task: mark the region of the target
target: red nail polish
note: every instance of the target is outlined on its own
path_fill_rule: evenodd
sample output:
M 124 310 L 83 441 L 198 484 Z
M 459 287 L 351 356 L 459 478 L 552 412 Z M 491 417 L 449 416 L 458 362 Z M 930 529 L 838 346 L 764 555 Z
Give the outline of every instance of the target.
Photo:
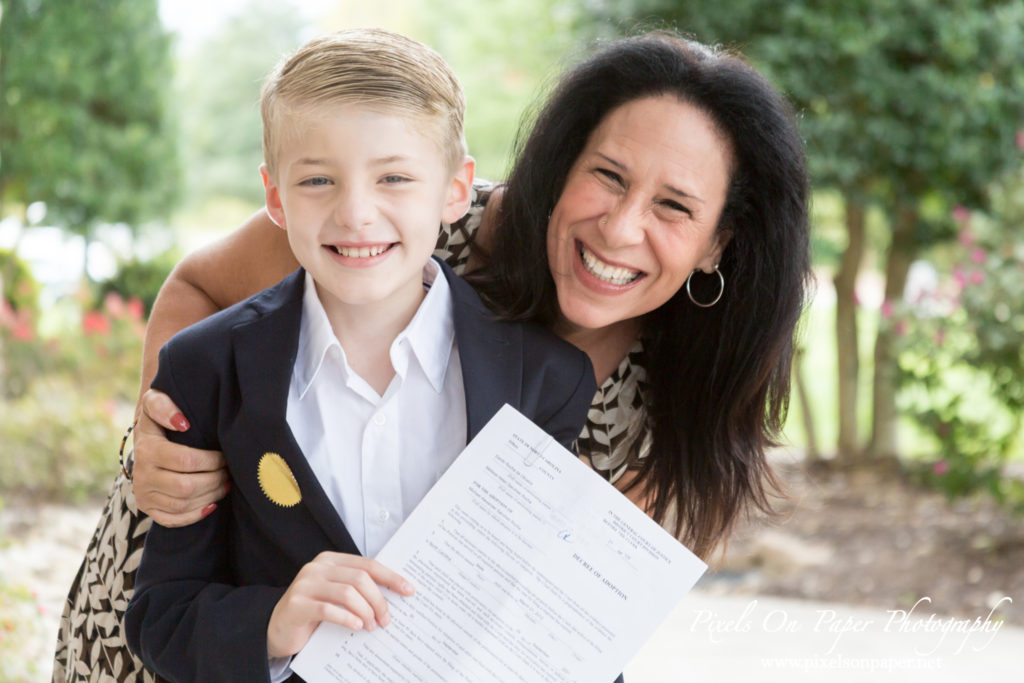
M 175 413 L 170 419 L 171 425 L 178 431 L 186 431 L 191 427 L 188 421 L 182 413 Z
M 211 503 L 204 508 L 201 512 L 201 517 L 204 518 L 208 516 L 214 512 L 217 507 L 216 503 Z

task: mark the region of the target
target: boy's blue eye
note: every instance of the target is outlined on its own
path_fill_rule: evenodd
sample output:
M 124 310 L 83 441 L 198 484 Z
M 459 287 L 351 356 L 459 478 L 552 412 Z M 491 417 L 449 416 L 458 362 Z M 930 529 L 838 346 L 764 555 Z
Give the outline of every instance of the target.
M 409 181 L 407 177 L 399 175 L 388 175 L 383 178 L 382 181 L 387 184 L 395 184 Z
M 320 176 L 309 178 L 301 181 L 300 185 L 313 186 L 320 186 L 329 184 L 330 180 L 325 177 Z

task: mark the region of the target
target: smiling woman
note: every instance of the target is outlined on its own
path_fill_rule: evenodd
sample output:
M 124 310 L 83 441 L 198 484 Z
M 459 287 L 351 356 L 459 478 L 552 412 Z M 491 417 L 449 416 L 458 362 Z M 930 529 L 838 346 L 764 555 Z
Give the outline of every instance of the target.
M 569 340 L 573 337 L 572 327 L 594 329 L 637 324 L 641 316 L 663 305 L 680 290 L 694 269 L 713 272 L 730 235 L 716 231 L 728 188 L 731 149 L 705 113 L 673 96 L 661 96 L 634 100 L 612 111 L 593 133 L 570 171 L 547 228 L 547 254 Z

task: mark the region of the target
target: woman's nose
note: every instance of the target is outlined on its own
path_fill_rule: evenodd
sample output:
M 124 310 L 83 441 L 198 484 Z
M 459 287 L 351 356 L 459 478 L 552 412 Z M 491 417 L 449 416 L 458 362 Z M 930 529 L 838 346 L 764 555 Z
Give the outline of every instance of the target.
M 646 211 L 642 201 L 625 197 L 599 219 L 599 228 L 607 247 L 620 247 L 629 246 L 640 243 L 644 236 L 644 229 L 643 225 L 646 218 Z

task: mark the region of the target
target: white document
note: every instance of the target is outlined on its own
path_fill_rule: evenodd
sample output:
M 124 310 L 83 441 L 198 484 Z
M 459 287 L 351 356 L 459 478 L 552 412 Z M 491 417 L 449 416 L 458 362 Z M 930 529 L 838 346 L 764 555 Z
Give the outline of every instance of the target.
M 524 682 L 549 681 L 610 683 L 704 572 L 707 566 L 592 470 L 508 404 L 483 428 L 376 557 L 413 583 L 417 593 L 409 599 L 385 589 L 392 621 L 386 628 L 354 632 L 332 624 L 322 624 L 293 662 L 292 669 L 309 682 Z

